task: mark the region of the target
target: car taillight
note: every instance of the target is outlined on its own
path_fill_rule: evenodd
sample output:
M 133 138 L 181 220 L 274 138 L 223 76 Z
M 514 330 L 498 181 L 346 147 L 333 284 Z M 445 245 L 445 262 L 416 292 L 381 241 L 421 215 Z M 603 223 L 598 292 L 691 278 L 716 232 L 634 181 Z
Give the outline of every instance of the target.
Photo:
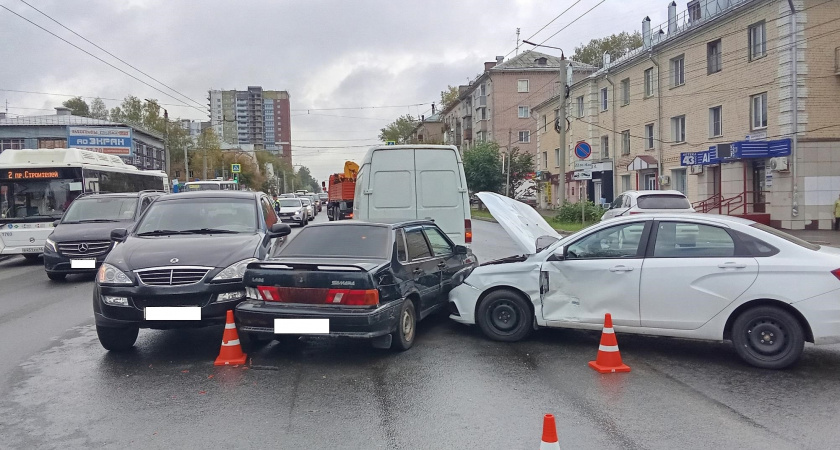
M 629 215 L 642 214 L 642 212 L 640 211 L 633 211 L 629 212 Z
M 472 237 L 471 220 L 469 219 L 465 219 L 464 223 L 465 229 L 465 243 L 471 243 L 472 241 Z
M 831 272 L 834 276 L 840 280 L 840 268 L 832 271 Z
M 348 218 L 352 219 L 353 217 L 353 213 L 349 213 L 348 215 L 347 213 L 347 218 Z
M 327 304 L 336 304 L 358 306 L 373 306 L 379 304 L 379 295 L 378 290 L 360 290 L 338 289 L 330 289 L 327 294 L 326 301 Z
M 280 293 L 278 288 L 273 286 L 258 286 L 257 289 L 261 296 L 264 301 L 278 301 L 276 302 L 282 301 Z

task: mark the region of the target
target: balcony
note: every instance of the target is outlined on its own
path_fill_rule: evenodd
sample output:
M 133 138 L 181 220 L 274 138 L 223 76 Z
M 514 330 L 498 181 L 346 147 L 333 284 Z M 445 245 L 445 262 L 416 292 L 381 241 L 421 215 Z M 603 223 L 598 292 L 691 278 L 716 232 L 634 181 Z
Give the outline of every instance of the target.
M 476 108 L 485 107 L 487 102 L 486 95 L 481 95 L 476 98 L 475 106 Z
M 464 140 L 471 141 L 472 139 L 472 128 L 465 128 L 463 134 Z

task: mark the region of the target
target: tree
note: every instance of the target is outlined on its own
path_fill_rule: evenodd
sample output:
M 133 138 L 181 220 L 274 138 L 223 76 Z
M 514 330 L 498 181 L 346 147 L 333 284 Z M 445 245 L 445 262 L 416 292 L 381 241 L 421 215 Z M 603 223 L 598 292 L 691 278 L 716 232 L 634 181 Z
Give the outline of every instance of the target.
M 112 121 L 117 122 L 140 126 L 144 126 L 144 111 L 143 102 L 135 96 L 128 96 L 123 101 L 120 106 L 114 107 L 109 114 Z M 162 133 L 163 130 L 161 126 L 161 130 L 154 130 Z
M 521 153 L 519 147 L 514 147 L 510 153 L 509 158 L 511 166 L 505 169 L 510 171 L 510 189 L 508 196 L 512 198 L 516 197 L 517 192 L 528 179 L 526 177 L 534 171 L 534 162 L 533 155 L 527 152 Z
M 397 144 L 403 144 L 408 143 L 413 133 L 417 121 L 410 115 L 405 115 L 400 117 L 386 127 L 381 129 L 379 139 L 384 142 L 393 141 Z
M 221 145 L 218 137 L 212 128 L 205 128 L 201 133 L 196 141 L 194 154 L 198 154 L 196 158 L 202 173 L 202 177 L 204 177 L 204 171 L 205 163 L 208 170 L 206 178 L 216 175 L 214 168 L 221 167 L 222 163 L 222 156 Z
M 464 151 L 463 156 L 463 162 L 465 175 L 467 184 L 472 192 L 479 192 L 488 191 L 497 193 L 501 191 L 504 181 L 502 170 L 502 164 L 499 146 L 494 142 L 483 142 L 470 149 Z
M 459 96 L 459 90 L 457 86 L 448 85 L 447 90 L 441 91 L 440 110 L 445 110 L 457 101 Z
M 101 98 L 97 97 L 90 104 L 90 113 L 89 117 L 95 119 L 104 120 L 108 120 L 109 118 L 108 110 Z
M 307 167 L 301 166 L 298 170 L 296 174 L 296 178 L 295 182 L 299 189 L 305 189 L 314 192 L 320 192 L 320 187 L 318 183 L 311 175 L 311 173 Z
M 610 55 L 611 60 L 615 60 L 629 51 L 638 48 L 642 46 L 642 35 L 637 31 L 632 34 L 624 32 L 606 37 L 593 39 L 587 44 L 576 47 L 572 59 L 576 61 L 592 65 L 598 67 L 602 66 L 604 52 Z
M 86 117 L 90 117 L 90 109 L 87 103 L 80 97 L 74 97 L 63 102 L 63 106 L 70 109 L 72 115 Z

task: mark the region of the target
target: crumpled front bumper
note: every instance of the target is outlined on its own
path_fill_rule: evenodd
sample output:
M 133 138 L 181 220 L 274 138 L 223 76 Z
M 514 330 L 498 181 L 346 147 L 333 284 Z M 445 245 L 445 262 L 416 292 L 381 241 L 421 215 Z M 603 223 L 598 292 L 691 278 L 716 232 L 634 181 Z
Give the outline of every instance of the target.
M 450 306 L 454 306 L 457 313 L 450 314 L 450 318 L 457 322 L 470 325 L 475 324 L 475 314 L 476 306 L 481 295 L 482 291 L 470 285 L 465 282 L 459 285 L 450 291 L 449 296 Z

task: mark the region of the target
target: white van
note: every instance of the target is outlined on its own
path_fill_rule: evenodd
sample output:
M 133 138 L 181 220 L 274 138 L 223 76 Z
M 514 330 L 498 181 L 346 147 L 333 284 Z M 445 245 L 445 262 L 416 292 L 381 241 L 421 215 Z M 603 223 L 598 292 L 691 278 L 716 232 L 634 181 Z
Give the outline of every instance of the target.
M 462 160 L 458 150 L 455 146 L 435 145 L 385 145 L 371 148 L 367 153 L 357 174 L 353 211 L 353 219 L 372 222 L 411 219 L 432 219 L 456 244 L 467 245 L 472 241 L 471 219 L 468 193 Z

